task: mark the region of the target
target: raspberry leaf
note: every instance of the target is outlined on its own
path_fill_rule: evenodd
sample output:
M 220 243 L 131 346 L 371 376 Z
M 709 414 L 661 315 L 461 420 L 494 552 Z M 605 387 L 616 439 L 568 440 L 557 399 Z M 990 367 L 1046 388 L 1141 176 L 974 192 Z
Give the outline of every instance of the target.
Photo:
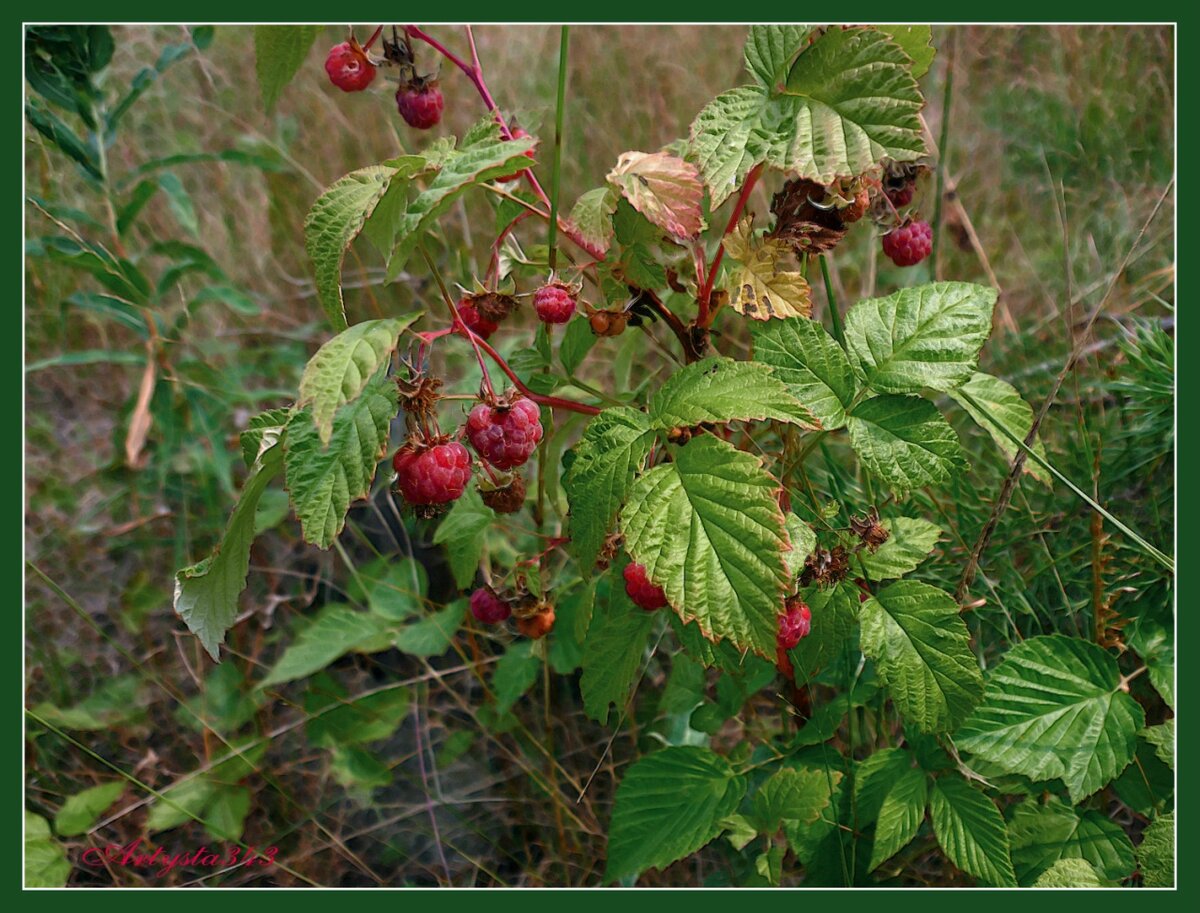
M 305 540 L 322 548 L 329 548 L 344 525 L 346 513 L 352 500 L 367 496 L 379 461 L 383 456 L 388 442 L 390 423 L 399 410 L 395 384 L 385 374 L 377 374 L 358 398 L 340 408 L 333 420 L 333 430 L 327 447 L 322 442 L 311 414 L 306 410 L 297 412 L 288 424 L 286 450 L 286 485 Z
M 965 466 L 965 460 L 956 433 L 932 404 L 916 396 L 881 396 L 866 400 L 855 407 L 847 420 L 850 443 L 865 467 L 898 491 L 905 491 L 931 484 L 948 482 L 953 472 Z
M 255 65 L 264 107 L 268 112 L 272 110 L 282 91 L 293 78 L 304 62 L 320 30 L 318 26 L 307 25 L 293 26 L 262 25 L 254 27 Z
M 1057 861 L 1034 881 L 1032 886 L 1036 888 L 1091 888 L 1116 887 L 1116 882 L 1102 878 L 1093 865 L 1083 859 L 1073 858 L 1065 858 Z M 1173 878 L 1171 883 L 1156 886 L 1173 887 Z M 1144 879 L 1143 886 L 1150 886 Z
M 846 314 L 845 335 L 850 358 L 859 377 L 874 390 L 885 393 L 915 393 L 923 389 L 950 391 L 967 381 L 975 371 L 980 349 L 989 336 L 997 291 L 990 287 L 958 282 L 938 282 L 899 291 L 888 297 L 860 301 Z
M 1121 827 L 1102 813 L 1095 810 L 1078 811 L 1056 796 L 1051 796 L 1043 806 L 1033 796 L 1020 803 L 1012 813 L 1008 828 L 1014 870 L 1019 885 L 1028 886 L 1062 859 L 1082 859 L 1094 867 L 1105 879 L 1118 880 L 1129 876 L 1135 868 L 1134 848 Z
M 1172 812 L 1157 817 L 1144 831 L 1142 841 L 1137 850 L 1137 861 L 1143 877 L 1143 887 L 1175 888 L 1175 818 Z
M 790 249 L 783 241 L 754 237 L 750 218 L 742 219 L 735 231 L 726 236 L 722 242 L 728 254 L 740 263 L 740 268 L 729 272 L 724 281 L 730 297 L 730 305 L 740 314 L 762 322 L 773 318 L 810 317 L 812 312 L 811 288 L 801 272 L 781 268 L 780 263 L 790 256 Z
M 608 843 L 608 856 L 604 878 L 606 883 L 637 876 L 648 868 L 661 868 L 700 849 L 722 832 L 721 821 L 735 812 L 746 790 L 746 780 L 737 774 L 725 759 L 706 748 L 694 746 L 668 748 L 642 758 L 626 771 L 617 790 Z
M 570 506 L 570 531 L 573 549 L 584 574 L 589 572 L 633 481 L 654 441 L 654 434 L 645 415 L 631 408 L 621 407 L 603 411 L 590 422 L 575 450 L 575 459 L 565 477 L 564 484 Z
M 757 362 L 736 361 L 714 355 L 686 366 L 675 372 L 652 397 L 649 406 L 651 422 L 663 430 L 693 426 L 706 422 L 724 423 L 731 421 L 772 419 L 812 428 L 813 422 L 807 411 L 774 375 L 770 366 Z
M 924 732 L 944 732 L 953 729 L 967 717 L 983 693 L 983 681 L 969 643 L 969 632 L 952 597 L 940 589 L 920 582 L 905 580 L 889 585 L 862 604 L 859 610 L 861 648 L 864 654 L 874 660 L 879 674 L 904 717 Z
M 124 791 L 125 785 L 124 780 L 117 780 L 87 789 L 68 797 L 54 818 L 54 829 L 57 834 L 64 837 L 82 835 L 92 827 L 103 812 L 111 806 Z
M 891 784 L 884 796 L 880 806 L 868 869 L 873 870 L 909 844 L 916 835 L 924 818 L 927 798 L 926 774 L 919 769 L 908 767 L 901 771 Z
M 751 25 L 744 48 L 744 58 L 747 69 L 764 88 L 772 93 L 781 90 L 789 68 L 814 30 L 812 26 L 792 25 Z
M 325 343 L 307 364 L 300 381 L 298 406 L 308 406 L 322 443 L 327 444 L 332 433 L 334 416 L 338 408 L 358 397 L 369 381 L 390 358 L 398 343 L 400 333 L 421 317 L 419 313 L 402 317 L 366 321 L 356 324 Z
M 873 27 L 889 36 L 911 59 L 910 71 L 914 78 L 918 79 L 927 73 L 935 57 L 935 50 L 931 44 L 932 32 L 930 25 L 878 25 Z
M 307 253 L 314 266 L 319 301 L 336 330 L 341 331 L 347 328 L 341 285 L 341 269 L 345 252 L 386 191 L 395 170 L 379 164 L 355 171 L 341 178 L 324 191 L 311 208 L 305 222 L 305 241 Z
M 1139 730 L 1144 726 L 1144 714 L 1139 704 L 1121 689 L 1120 671 L 1114 658 L 1097 645 L 1076 638 L 1052 635 L 1029 639 L 1012 648 L 990 673 L 984 699 L 954 736 L 957 746 L 1001 767 L 1005 771 L 1038 780 L 1062 778 L 1074 803 L 1078 802 L 1107 785 L 1133 760 Z
M 335 604 L 326 607 L 302 629 L 268 673 L 260 686 L 265 688 L 305 677 L 324 668 L 336 659 L 349 652 L 376 652 L 392 645 L 386 636 L 388 620 L 374 613 L 360 612 L 345 604 Z
M 973 788 L 960 776 L 949 774 L 935 780 L 930 796 L 930 817 L 939 844 L 952 863 L 963 871 L 976 877 L 985 885 L 997 887 L 1017 887 L 1011 859 L 1008 834 L 1003 817 L 990 798 L 980 791 Z
M 772 835 L 780 829 L 785 821 L 792 821 L 802 826 L 814 824 L 830 803 L 831 796 L 828 772 L 824 770 L 800 768 L 782 768 L 764 782 L 755 794 L 752 803 L 754 818 L 760 833 Z
M 764 132 L 763 121 L 768 100 L 764 91 L 759 86 L 743 86 L 721 94 L 700 111 L 690 127 L 690 158 L 696 161 L 710 195 L 710 208 L 715 209 L 740 187 L 748 172 L 758 163 L 765 160 L 770 143 Z
M 958 389 L 950 391 L 951 396 L 981 428 L 988 432 L 1009 463 L 1016 457 L 1018 448 L 1002 429 L 1006 429 L 1015 437 L 1024 441 L 1032 427 L 1033 409 L 1012 385 L 1001 379 L 987 374 L 976 372 Z M 1034 460 L 1025 460 L 1022 470 L 1047 486 L 1052 484 L 1050 474 Z M 1035 438 L 1031 448 L 1045 459 L 1046 450 L 1040 439 Z
M 650 470 L 634 482 L 620 518 L 629 554 L 646 568 L 649 579 L 664 589 L 671 605 L 685 622 L 695 619 L 707 638 L 731 641 L 735 647 L 773 658 L 775 651 L 776 618 L 789 576 L 783 555 L 789 547 L 782 512 L 777 502 L 778 482 L 763 470 L 760 460 L 711 435 L 701 435 L 682 447 L 672 448 L 673 461 Z
M 579 197 L 571 211 L 569 221 L 579 232 L 583 239 L 601 253 L 606 253 L 613 240 L 614 230 L 612 218 L 616 210 L 617 199 L 612 187 L 600 187 L 588 191 Z
M 496 664 L 492 680 L 492 684 L 496 699 L 495 708 L 497 716 L 502 716 L 507 713 L 538 679 L 542 666 L 541 658 L 533 652 L 533 641 L 521 640 L 510 644 Z
M 895 161 L 910 161 L 925 153 L 919 114 L 924 103 L 906 53 L 886 35 L 874 29 L 830 27 L 798 56 L 788 75 L 782 109 L 784 129 L 777 133 L 768 158 L 772 165 L 826 185 L 836 177 L 860 175 L 887 157 Z
M 403 626 L 394 634 L 394 646 L 400 651 L 416 656 L 427 658 L 444 654 L 452 642 L 455 635 L 461 626 L 468 607 L 468 599 L 458 599 L 439 611 L 425 615 L 418 620 Z
M 805 318 L 772 320 L 752 326 L 755 359 L 773 367 L 774 374 L 813 415 L 824 431 L 837 430 L 846 423 L 846 410 L 851 406 L 857 391 L 857 382 L 845 352 L 817 321 Z
M 610 572 L 601 580 L 587 633 L 583 643 L 582 670 L 580 688 L 586 714 L 603 725 L 607 725 L 611 704 L 621 712 L 628 703 L 641 669 L 648 639 L 656 616 L 637 607 L 628 599 L 616 573 Z
M 177 572 L 174 597 L 174 609 L 188 627 L 199 639 L 213 660 L 219 662 L 219 646 L 237 614 L 239 593 L 245 588 L 249 565 L 249 552 L 255 533 L 255 514 L 260 499 L 270 483 L 283 467 L 285 450 L 280 444 L 283 428 L 262 429 L 259 452 L 218 546 L 210 556 Z
M 881 521 L 881 526 L 889 532 L 889 538 L 873 553 L 866 550 L 859 552 L 858 557 L 869 579 L 875 581 L 899 578 L 916 569 L 930 554 L 943 534 L 942 529 L 932 522 L 918 518 L 899 517 Z
M 816 535 L 812 528 L 794 513 L 789 512 L 785 513 L 785 527 L 792 547 L 785 557 L 789 573 L 793 579 L 798 578 L 803 570 L 806 560 L 816 547 L 817 543 Z
M 531 166 L 532 160 L 525 154 L 536 147 L 538 141 L 532 137 L 504 140 L 497 124 L 490 120 L 476 125 L 465 135 L 461 144 L 433 158 L 426 154 L 429 168 L 437 168 L 422 189 L 415 184 L 415 178 L 427 174 L 425 170 L 412 169 L 400 175 L 389 190 L 381 210 L 371 220 L 368 232 L 374 238 L 394 241 L 387 254 L 388 264 L 387 281 L 395 281 L 426 232 L 452 207 L 463 193 L 474 186 Z
M 704 226 L 701 208 L 703 189 L 696 166 L 678 157 L 664 152 L 650 153 L 630 151 L 621 154 L 615 167 L 607 176 L 608 182 L 618 189 L 629 203 L 654 224 L 673 237 L 684 239 L 696 238 Z
M 813 622 L 810 634 L 802 639 L 790 652 L 798 681 L 805 682 L 822 669 L 845 654 L 848 648 L 857 649 L 856 639 L 858 604 L 858 590 L 853 584 L 843 581 L 832 587 L 822 588 L 815 585 L 802 589 L 799 593 L 812 612 Z
M 453 505 L 438 527 L 433 539 L 434 543 L 444 545 L 451 570 L 457 586 L 464 589 L 472 584 L 479 567 L 487 531 L 496 517 L 493 511 L 484 505 L 480 496 L 473 488 L 469 488 Z

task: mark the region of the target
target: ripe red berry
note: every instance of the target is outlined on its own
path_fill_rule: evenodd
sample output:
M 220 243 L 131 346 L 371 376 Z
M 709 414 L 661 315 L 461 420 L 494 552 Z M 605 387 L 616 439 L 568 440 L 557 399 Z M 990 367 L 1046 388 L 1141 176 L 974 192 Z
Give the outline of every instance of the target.
M 511 607 L 503 600 L 489 587 L 482 587 L 475 590 L 470 597 L 470 606 L 473 616 L 482 623 L 491 625 L 500 623 L 508 619 L 511 614 Z
M 915 185 L 909 182 L 897 187 L 885 190 L 885 194 L 893 206 L 898 209 L 907 206 L 912 202 L 915 191 Z
M 518 171 L 511 174 L 499 177 L 495 180 L 502 182 L 510 182 L 516 180 L 521 176 L 522 172 Z M 517 128 L 511 132 L 513 139 L 520 139 L 529 138 L 530 134 L 522 128 Z M 534 157 L 533 149 L 525 151 L 524 155 L 532 160 Z
M 905 267 L 914 265 L 920 262 L 930 254 L 932 249 L 932 232 L 929 223 L 922 221 L 912 221 L 904 224 L 883 236 L 882 245 L 883 252 L 898 266 Z
M 376 68 L 369 60 L 366 54 L 356 42 L 344 42 L 333 47 L 326 58 L 325 69 L 332 83 L 343 91 L 350 92 L 361 91 L 369 86 L 376 74 Z
M 399 112 L 405 121 L 411 126 L 418 129 L 428 129 L 439 123 L 444 107 L 444 97 L 436 83 L 429 82 L 409 85 L 401 85 L 395 96 Z
M 533 303 L 539 319 L 550 324 L 563 324 L 570 320 L 575 311 L 576 303 L 573 295 L 567 287 L 557 283 L 553 283 L 541 287 L 534 294 Z
M 539 408 L 531 399 L 521 397 L 509 404 L 491 405 L 482 402 L 473 408 L 467 419 L 467 436 L 475 450 L 490 464 L 498 469 L 507 470 L 520 466 L 528 460 L 543 436 Z
M 647 611 L 654 611 L 664 607 L 669 603 L 664 590 L 650 581 L 644 566 L 637 563 L 629 563 L 624 569 L 623 573 L 626 591 L 631 600 L 638 606 Z
M 463 494 L 471 475 L 471 458 L 465 447 L 458 442 L 446 442 L 429 447 L 407 444 L 399 449 L 393 459 L 393 466 L 397 474 L 397 483 L 406 502 L 415 506 L 443 504 L 456 500 Z
M 499 328 L 497 323 L 482 316 L 475 305 L 464 297 L 458 302 L 457 309 L 462 322 L 477 336 L 486 340 Z M 459 334 L 466 336 L 459 328 Z
M 779 650 L 785 651 L 793 648 L 805 637 L 811 632 L 811 610 L 797 595 L 789 598 L 785 602 L 785 611 L 778 616 L 779 629 L 777 633 L 777 646 Z

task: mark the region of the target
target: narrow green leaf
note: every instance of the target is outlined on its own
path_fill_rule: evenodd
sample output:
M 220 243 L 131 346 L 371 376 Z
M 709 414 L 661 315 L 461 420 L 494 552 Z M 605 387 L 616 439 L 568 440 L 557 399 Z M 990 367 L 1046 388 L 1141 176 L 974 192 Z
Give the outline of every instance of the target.
M 625 595 L 622 584 L 618 582 L 615 571 L 610 571 L 601 582 L 587 635 L 583 641 L 582 672 L 580 687 L 585 710 L 589 717 L 604 725 L 608 724 L 610 704 L 621 711 L 626 707 L 642 665 L 648 640 L 655 619 L 653 615 L 635 606 Z
M 969 646 L 970 635 L 953 598 L 942 590 L 921 582 L 905 580 L 889 585 L 862 604 L 859 610 L 862 651 L 875 661 L 880 676 L 902 714 L 924 732 L 943 732 L 951 729 L 965 719 L 982 695 L 983 683 L 977 662 Z
M 320 30 L 318 26 L 305 25 L 299 26 L 258 25 L 254 27 L 255 65 L 264 107 L 270 112 L 283 90 L 303 64 Z
M 422 316 L 418 313 L 398 318 L 388 318 L 361 322 L 345 330 L 326 342 L 308 362 L 300 379 L 298 407 L 308 406 L 322 444 L 328 444 L 332 433 L 334 415 L 339 407 L 355 399 L 386 363 L 398 344 L 400 333 Z
M 433 542 L 445 546 L 452 574 L 458 587 L 464 589 L 472 585 L 478 570 L 488 530 L 496 519 L 494 512 L 484 504 L 477 491 L 471 488 L 458 499 L 440 523 L 434 535 Z
M 219 646 L 237 614 L 239 593 L 245 588 L 249 567 L 249 555 L 254 536 L 256 508 L 263 493 L 284 464 L 283 447 L 279 446 L 280 433 L 277 429 L 264 433 L 257 459 L 244 485 L 219 546 L 211 555 L 200 562 L 177 571 L 174 598 L 174 610 L 201 642 L 214 661 L 219 661 Z
M 875 391 L 899 394 L 916 393 L 925 388 L 949 392 L 967 380 L 975 371 L 980 349 L 989 336 L 997 291 L 993 288 L 961 282 L 938 282 L 901 290 L 887 297 L 860 301 L 850 309 L 845 318 L 845 336 L 850 358 L 859 377 Z
M 722 820 L 735 811 L 746 790 L 746 781 L 736 774 L 725 759 L 706 748 L 685 746 L 669 748 L 644 757 L 625 771 L 618 788 L 609 834 L 607 863 L 604 878 L 606 883 L 637 875 L 649 868 L 661 868 L 700 849 L 720 833 Z
M 985 698 L 955 736 L 957 746 L 1014 773 L 1038 780 L 1062 778 L 1076 803 L 1108 784 L 1129 764 L 1135 752 L 1138 731 L 1145 725 L 1142 707 L 1120 688 L 1120 674 L 1115 660 L 1098 645 L 1060 634 L 1030 638 L 1012 648 L 989 674 Z
M 1003 817 L 990 799 L 959 776 L 949 774 L 935 780 L 930 799 L 930 815 L 938 842 L 952 863 L 963 871 L 978 878 L 982 884 L 1000 887 L 1016 887 L 1016 880 L 1011 860 L 1008 834 Z
M 496 712 L 499 717 L 508 712 L 527 691 L 532 687 L 539 677 L 542 666 L 542 660 L 532 652 L 533 641 L 521 640 L 509 645 L 495 667 L 492 683 L 496 698 Z
M 910 843 L 915 837 L 924 818 L 927 798 L 926 776 L 923 771 L 910 767 L 902 771 L 892 783 L 884 796 L 875 829 L 875 834 L 869 868 L 873 870 Z
M 313 677 L 305 693 L 303 710 L 311 716 L 306 724 L 306 734 L 312 744 L 331 748 L 336 746 L 378 741 L 390 737 L 408 714 L 412 697 L 406 688 L 392 687 L 351 700 L 345 690 L 329 675 L 323 672 Z
M 305 677 L 322 669 L 346 653 L 361 650 L 376 652 L 381 648 L 379 638 L 387 630 L 387 620 L 375 614 L 357 611 L 346 605 L 334 604 L 327 606 L 304 627 L 280 657 L 260 685 L 264 688 Z
M 779 483 L 764 471 L 760 460 L 711 435 L 701 435 L 682 447 L 672 449 L 673 461 L 650 470 L 634 482 L 620 520 L 628 552 L 647 569 L 648 578 L 664 588 L 671 605 L 685 622 L 695 619 L 708 639 L 729 639 L 736 648 L 774 657 L 777 622 L 783 591 L 789 580 L 784 555 L 789 546 L 777 495 Z

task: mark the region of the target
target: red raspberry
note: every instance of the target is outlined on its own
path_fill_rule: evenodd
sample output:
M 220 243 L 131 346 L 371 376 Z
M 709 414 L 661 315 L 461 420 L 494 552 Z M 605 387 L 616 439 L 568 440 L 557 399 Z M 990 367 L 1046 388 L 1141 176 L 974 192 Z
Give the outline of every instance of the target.
M 457 309 L 462 322 L 477 336 L 486 340 L 499 328 L 497 323 L 482 316 L 474 304 L 464 297 L 458 302 Z M 459 328 L 459 334 L 466 336 Z
M 482 623 L 491 625 L 500 623 L 508 619 L 511 614 L 511 607 L 503 600 L 489 587 L 483 587 L 475 590 L 470 597 L 470 606 L 473 616 Z
M 568 288 L 558 283 L 552 283 L 539 288 L 534 294 L 533 303 L 539 319 L 550 324 L 563 324 L 570 320 L 575 311 L 576 305 L 575 299 Z
M 650 581 L 644 566 L 637 563 L 629 563 L 624 569 L 623 573 L 626 591 L 631 600 L 637 605 L 648 612 L 657 610 L 667 606 L 668 601 L 664 590 Z
M 433 445 L 417 447 L 410 443 L 400 448 L 393 458 L 393 466 L 397 474 L 397 482 L 405 501 L 413 506 L 443 504 L 456 500 L 462 495 L 471 477 L 471 458 L 465 447 L 456 441 Z
M 914 265 L 920 262 L 930 254 L 932 249 L 932 233 L 930 225 L 924 221 L 913 221 L 906 223 L 884 235 L 882 239 L 882 251 L 898 266 L 905 267 Z
M 797 596 L 791 596 L 785 602 L 785 612 L 778 616 L 779 629 L 777 635 L 777 649 L 784 651 L 789 650 L 797 646 L 800 641 L 810 633 L 811 627 L 811 609 Z
M 524 464 L 533 452 L 543 435 L 538 406 L 529 398 L 519 397 L 509 405 L 491 405 L 481 402 L 473 408 L 467 419 L 467 436 L 475 450 L 489 463 L 497 469 L 508 470 Z
M 400 86 L 395 96 L 399 112 L 405 121 L 411 126 L 418 129 L 428 129 L 439 123 L 444 107 L 444 98 L 440 89 L 434 82 Z
M 495 178 L 500 182 L 510 182 L 516 180 L 521 176 L 523 172 L 514 172 L 516 173 Z M 513 139 L 520 139 L 529 138 L 531 134 L 520 128 L 518 128 L 512 131 L 512 135 Z M 534 157 L 533 149 L 525 151 L 524 155 L 532 160 Z
M 344 42 L 333 47 L 326 58 L 325 69 L 332 83 L 343 91 L 350 92 L 361 91 L 369 86 L 376 74 L 376 68 L 369 60 L 366 54 L 356 42 Z
M 885 190 L 885 194 L 893 206 L 898 209 L 907 206 L 912 202 L 915 191 L 915 184 L 908 182 L 899 187 Z

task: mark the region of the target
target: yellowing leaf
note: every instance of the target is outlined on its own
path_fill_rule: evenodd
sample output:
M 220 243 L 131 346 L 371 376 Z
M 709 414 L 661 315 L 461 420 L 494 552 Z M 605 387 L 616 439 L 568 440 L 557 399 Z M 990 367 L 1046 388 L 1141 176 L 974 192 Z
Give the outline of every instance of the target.
M 701 204 L 703 190 L 697 166 L 665 152 L 647 153 L 630 151 L 621 155 L 616 166 L 607 176 L 607 181 L 620 190 L 629 203 L 649 220 L 672 236 L 683 238 L 696 238 L 703 227 Z
M 752 233 L 750 220 L 745 218 L 723 242 L 726 251 L 742 265 L 726 281 L 732 307 L 739 313 L 757 320 L 767 320 L 771 318 L 810 317 L 812 312 L 811 290 L 804 276 L 797 271 L 780 270 L 779 262 L 788 252 L 787 246 L 781 241 L 755 238 Z

